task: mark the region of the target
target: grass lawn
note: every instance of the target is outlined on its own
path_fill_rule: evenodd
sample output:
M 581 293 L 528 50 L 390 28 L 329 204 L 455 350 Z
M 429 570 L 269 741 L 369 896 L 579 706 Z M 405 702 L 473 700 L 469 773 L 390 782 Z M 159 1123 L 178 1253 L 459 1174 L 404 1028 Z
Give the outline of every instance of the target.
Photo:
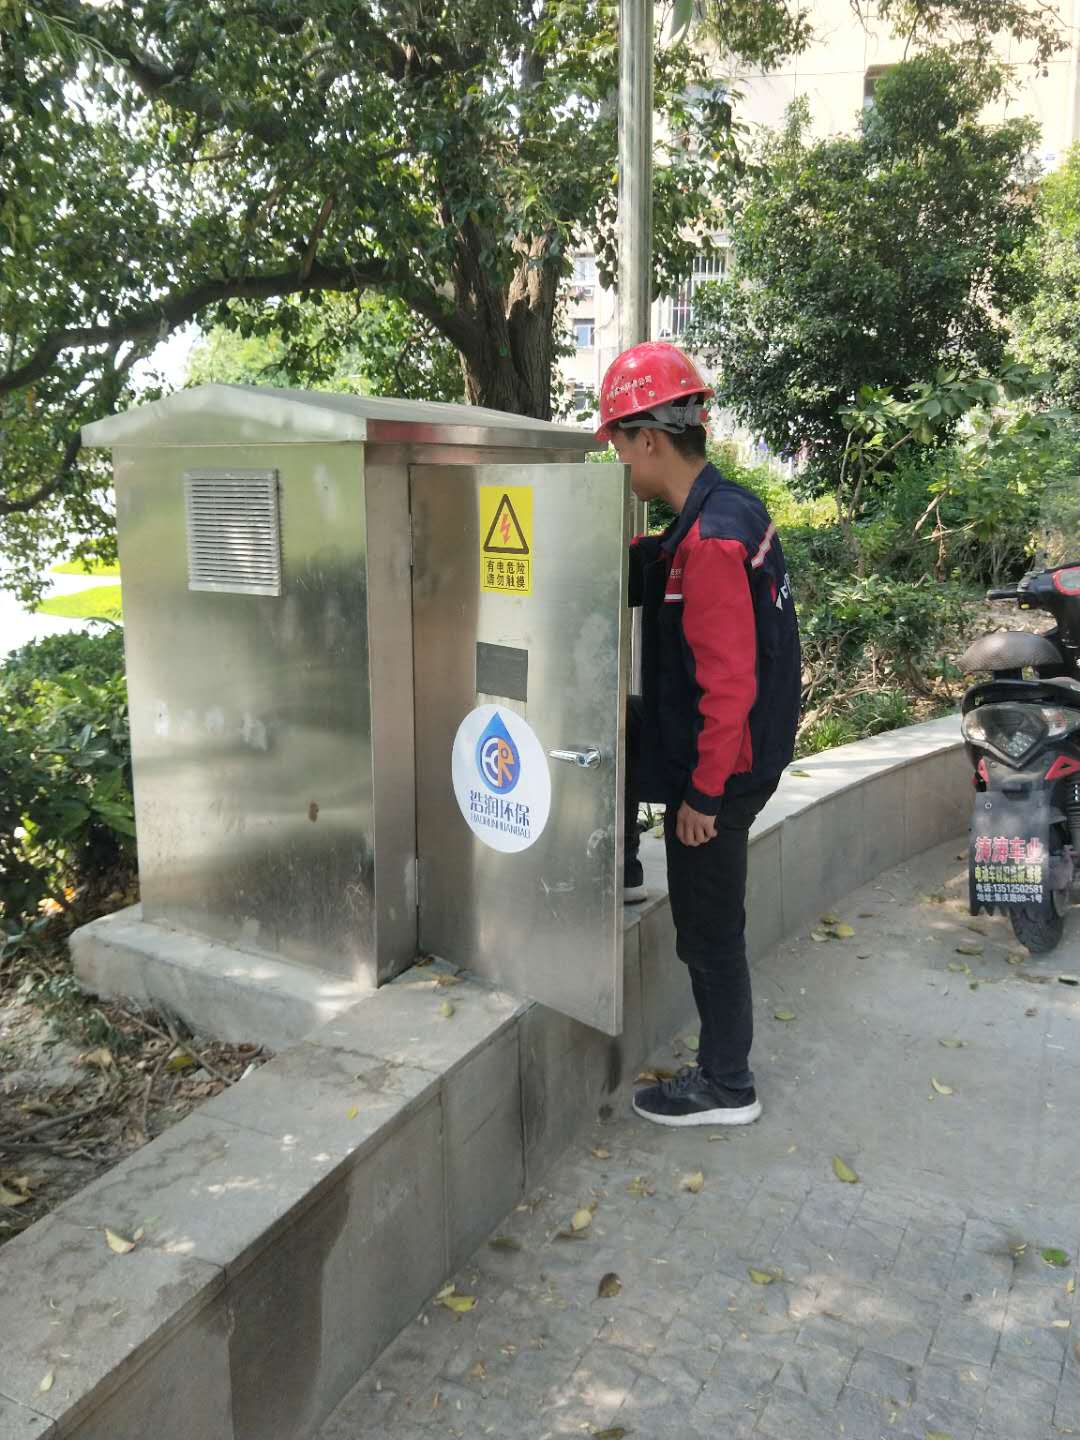
M 63 575 L 87 575 L 93 577 L 120 577 L 120 572 L 119 566 L 116 562 L 108 563 L 98 560 L 93 560 L 86 562 L 79 560 L 72 560 L 52 567 L 51 573 Z
M 52 597 L 43 601 L 38 607 L 38 612 L 65 618 L 86 619 L 100 618 L 115 621 L 122 620 L 121 585 L 93 587 L 70 594 Z

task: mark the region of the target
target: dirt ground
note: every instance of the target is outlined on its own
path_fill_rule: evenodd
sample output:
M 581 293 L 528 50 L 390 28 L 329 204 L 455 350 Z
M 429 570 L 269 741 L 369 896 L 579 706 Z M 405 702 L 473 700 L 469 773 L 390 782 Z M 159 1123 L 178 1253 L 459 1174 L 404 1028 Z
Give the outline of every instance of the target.
M 214 1095 L 269 1059 L 271 1053 L 256 1044 L 225 1044 L 192 1034 L 169 1017 L 83 995 L 73 976 L 62 939 L 32 959 L 17 959 L 0 973 L 0 1246 Z

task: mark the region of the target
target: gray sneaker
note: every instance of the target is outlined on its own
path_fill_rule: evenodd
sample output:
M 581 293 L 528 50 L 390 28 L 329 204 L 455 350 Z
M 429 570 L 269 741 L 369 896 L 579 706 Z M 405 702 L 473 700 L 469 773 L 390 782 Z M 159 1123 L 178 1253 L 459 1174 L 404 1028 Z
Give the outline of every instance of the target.
M 635 1093 L 633 1107 L 636 1114 L 655 1123 L 671 1127 L 744 1125 L 756 1121 L 763 1111 L 753 1087 L 737 1092 L 712 1083 L 697 1066 L 683 1069 L 677 1076 Z

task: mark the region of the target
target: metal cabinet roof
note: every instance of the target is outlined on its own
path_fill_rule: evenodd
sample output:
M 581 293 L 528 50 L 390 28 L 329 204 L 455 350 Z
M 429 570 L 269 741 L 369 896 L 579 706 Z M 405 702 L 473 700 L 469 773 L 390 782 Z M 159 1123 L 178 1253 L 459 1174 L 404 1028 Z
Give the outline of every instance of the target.
M 147 448 L 230 444 L 333 443 L 368 441 L 375 443 L 496 445 L 503 447 L 581 450 L 603 448 L 590 431 L 475 406 L 371 397 L 257 386 L 213 384 L 183 390 L 82 427 L 83 444 L 92 447 L 134 446 Z

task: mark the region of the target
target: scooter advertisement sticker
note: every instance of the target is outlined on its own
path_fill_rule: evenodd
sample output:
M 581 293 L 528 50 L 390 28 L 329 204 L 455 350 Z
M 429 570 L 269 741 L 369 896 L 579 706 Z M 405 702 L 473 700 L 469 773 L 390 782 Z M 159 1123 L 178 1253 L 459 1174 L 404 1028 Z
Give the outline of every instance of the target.
M 994 792 L 984 792 L 976 801 L 971 834 L 970 875 L 973 902 L 979 905 L 1036 905 L 1042 903 L 1047 890 L 1049 810 L 1045 797 L 1024 797 L 1024 803 L 1012 803 Z
M 503 853 L 516 853 L 531 847 L 544 831 L 550 814 L 551 782 L 546 752 L 534 732 L 520 716 L 502 707 L 486 705 L 473 710 L 461 721 L 452 749 L 452 779 L 457 803 L 469 828 L 486 846 Z

